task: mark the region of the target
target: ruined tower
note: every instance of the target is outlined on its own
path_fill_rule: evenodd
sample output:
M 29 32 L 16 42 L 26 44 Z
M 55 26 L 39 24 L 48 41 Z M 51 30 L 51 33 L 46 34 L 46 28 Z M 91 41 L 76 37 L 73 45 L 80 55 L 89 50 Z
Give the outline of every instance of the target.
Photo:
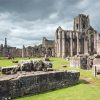
M 89 40 L 88 37 L 89 33 L 88 35 L 87 32 L 86 31 L 90 29 L 91 26 L 90 25 L 89 16 L 82 14 L 80 14 L 74 18 L 74 31 L 78 31 L 79 33 L 79 42 L 80 46 L 79 44 L 80 50 L 80 54 L 84 54 L 82 53 L 87 54 L 89 53 L 89 48 L 88 43 L 89 45 L 88 40 Z M 85 35 L 87 34 L 87 36 Z
M 89 16 L 83 15 L 84 14 L 80 14 L 74 18 L 74 31 L 83 32 L 84 32 L 85 29 L 90 26 Z
M 90 26 L 89 16 L 82 14 L 80 14 L 74 18 L 74 25 L 73 30 L 64 30 L 60 27 L 57 28 L 55 35 L 55 52 L 57 57 L 62 57 L 64 58 L 68 56 L 73 57 L 71 56 L 84 54 L 87 55 L 92 55 L 97 53 L 97 48 L 99 53 L 99 49 L 96 47 L 100 47 L 98 46 L 96 40 L 97 42 L 97 33 L 91 25 Z M 98 43 L 99 45 L 99 40 L 98 39 Z

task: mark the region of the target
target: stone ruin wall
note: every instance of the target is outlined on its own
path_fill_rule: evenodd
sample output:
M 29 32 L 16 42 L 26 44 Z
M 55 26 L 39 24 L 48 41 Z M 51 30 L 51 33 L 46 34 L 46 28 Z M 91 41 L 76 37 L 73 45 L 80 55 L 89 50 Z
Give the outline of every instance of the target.
M 9 78 L 0 78 L 0 100 L 12 100 L 14 98 L 21 97 L 27 95 L 39 93 L 50 90 L 59 89 L 57 88 L 67 87 L 71 85 L 73 85 L 77 83 L 78 83 L 80 74 L 80 72 L 74 71 L 52 71 L 48 72 L 30 72 L 30 74 L 22 74 L 19 76 L 15 78 L 7 79 Z M 9 75 L 8 77 L 10 77 Z M 14 75 L 13 76 L 14 78 Z
M 80 68 L 80 57 L 78 57 L 72 56 L 74 57 L 70 57 L 69 61 L 70 63 L 70 67 L 79 68 Z

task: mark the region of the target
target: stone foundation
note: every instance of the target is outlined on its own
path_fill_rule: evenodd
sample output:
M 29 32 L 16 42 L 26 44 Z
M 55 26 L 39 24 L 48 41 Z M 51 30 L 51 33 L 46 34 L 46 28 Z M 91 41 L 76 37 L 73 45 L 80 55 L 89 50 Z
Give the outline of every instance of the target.
M 69 59 L 70 63 L 70 67 L 79 68 L 83 69 L 87 69 L 88 70 L 92 68 L 93 57 L 95 56 L 91 56 L 81 55 L 80 56 L 76 56 L 70 57 L 70 61 Z
M 10 100 L 14 98 L 21 97 L 27 95 L 39 93 L 50 90 L 52 90 L 64 87 L 69 87 L 67 86 L 73 85 L 77 83 L 78 83 L 80 74 L 80 72 L 74 71 L 49 71 L 47 72 L 28 72 L 18 73 L 14 75 L 11 75 L 0 77 L 0 100 Z
M 93 61 L 93 66 L 92 71 L 94 76 L 96 77 L 100 77 L 100 55 L 99 58 L 95 58 Z
M 70 67 L 79 68 L 80 68 L 80 57 L 77 57 L 73 56 L 75 57 L 70 57 L 70 61 L 69 59 L 70 63 Z

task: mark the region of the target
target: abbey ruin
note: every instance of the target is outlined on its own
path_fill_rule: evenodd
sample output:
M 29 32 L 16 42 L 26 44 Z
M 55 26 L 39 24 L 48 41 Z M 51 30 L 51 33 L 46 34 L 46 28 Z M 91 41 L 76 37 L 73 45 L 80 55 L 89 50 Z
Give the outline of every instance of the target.
M 65 30 L 60 27 L 60 26 L 56 29 L 55 36 L 55 40 L 49 40 L 45 37 L 43 37 L 41 45 L 37 46 L 30 46 L 26 47 L 23 45 L 24 46 L 20 49 L 15 47 L 11 47 L 7 45 L 7 40 L 5 37 L 5 45 L 1 44 L 0 49 L 0 56 L 4 56 L 21 57 L 44 57 L 45 55 L 49 57 L 55 57 L 70 58 L 70 66 L 74 67 L 78 67 L 81 66 L 83 68 L 87 69 L 91 69 L 92 64 L 93 60 L 92 58 L 97 57 L 95 56 L 100 55 L 100 34 L 91 26 L 89 16 L 82 14 L 80 14 L 74 18 L 73 26 L 73 30 Z
M 57 28 L 55 35 L 55 46 L 56 56 L 59 57 L 64 57 L 77 55 L 82 54 L 88 55 L 99 54 L 100 52 L 100 34 L 90 25 L 90 21 L 89 16 L 83 15 L 84 14 L 79 14 L 78 16 L 74 18 L 74 23 L 73 30 L 64 30 L 60 27 Z
M 70 67 L 81 67 L 83 69 L 91 69 L 93 66 L 93 61 L 96 56 L 100 55 L 100 34 L 91 26 L 89 16 L 82 14 L 80 14 L 74 18 L 73 26 L 73 30 L 65 30 L 63 29 L 59 26 L 56 31 L 55 33 L 54 50 L 55 50 L 54 52 L 52 48 L 51 51 L 53 55 L 53 51 L 54 53 L 56 58 L 57 57 L 68 58 L 70 63 Z M 48 49 L 48 45 L 44 46 Z M 44 44 L 47 44 L 47 40 Z M 49 40 L 48 43 L 49 44 L 50 44 Z M 53 43 L 52 46 L 53 48 Z
M 7 42 L 7 38 L 5 38 L 5 40 L 4 44 L 1 44 L 0 47 L 0 56 L 5 57 L 11 58 L 14 57 L 14 58 L 17 57 L 23 57 L 23 58 L 27 57 L 31 58 L 29 57 L 39 57 L 44 56 L 45 50 L 46 49 L 41 46 L 43 45 L 33 46 L 29 46 L 25 47 L 23 44 L 22 48 L 20 48 L 9 46 L 9 44 Z
M 0 47 L 0 55 L 2 56 L 11 55 L 15 57 L 33 57 L 37 55 L 42 56 L 44 56 L 46 54 L 49 56 L 61 57 L 65 58 L 66 57 L 71 57 L 75 55 L 85 54 L 86 55 L 100 54 L 100 34 L 90 25 L 90 21 L 89 16 L 87 16 L 83 14 L 80 14 L 74 18 L 73 26 L 73 30 L 65 30 L 63 29 L 59 26 L 56 31 L 55 34 L 55 40 L 49 40 L 45 37 L 44 36 L 41 44 L 42 45 L 36 48 L 35 48 L 31 46 L 26 47 L 23 45 L 22 49 L 17 48 L 15 47 L 11 47 L 7 45 L 7 40 L 5 37 L 5 42 L 4 47 L 2 43 Z
M 19 49 L 15 47 L 11 47 L 7 45 L 7 40 L 5 37 L 5 42 L 4 47 L 1 43 L 0 50 L 0 55 L 3 56 L 23 57 L 33 57 L 37 56 L 44 57 L 45 55 L 50 57 L 53 56 L 57 57 L 68 58 L 70 65 L 70 67 L 79 67 L 83 69 L 90 69 L 94 68 L 94 75 L 96 76 L 100 75 L 100 68 L 97 66 L 100 66 L 100 34 L 90 25 L 90 21 L 89 16 L 83 15 L 84 14 L 79 14 L 78 16 L 74 18 L 74 25 L 73 30 L 64 30 L 59 26 L 56 31 L 55 34 L 55 40 L 49 40 L 45 37 L 43 37 L 42 44 L 42 45 L 35 47 L 31 47 L 33 46 L 25 47 L 24 44 L 22 49 Z M 21 61 L 17 66 L 7 67 L 1 67 L 0 70 L 3 74 L 9 75 L 9 77 L 7 76 L 1 76 L 0 79 L 0 100 L 10 100 L 14 98 L 21 97 L 29 94 L 33 94 L 40 93 L 45 91 L 52 90 L 64 87 L 68 87 L 68 86 L 77 84 L 79 82 L 80 72 L 78 71 L 72 71 L 56 70 L 52 68 L 52 63 L 39 60 L 35 61 L 36 60 L 28 60 L 26 61 Z

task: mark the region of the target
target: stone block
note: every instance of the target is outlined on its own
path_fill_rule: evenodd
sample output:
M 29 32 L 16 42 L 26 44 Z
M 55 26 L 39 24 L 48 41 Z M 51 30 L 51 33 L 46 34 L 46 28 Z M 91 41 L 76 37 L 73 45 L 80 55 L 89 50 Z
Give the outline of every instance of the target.
M 45 91 L 52 90 L 64 87 L 68 87 L 69 85 L 73 85 L 77 83 L 78 83 L 80 74 L 80 72 L 74 71 L 54 71 L 44 72 L 40 71 L 42 72 L 26 72 L 25 76 L 22 72 L 19 76 L 18 74 L 15 78 L 15 75 L 9 75 L 9 79 L 8 76 L 2 76 L 2 78 L 0 78 L 0 100 L 6 100 L 6 99 L 11 98 L 10 100 L 11 100 L 15 98 L 22 97 L 26 95 L 40 93 Z M 5 99 L 3 98 L 7 98 Z

